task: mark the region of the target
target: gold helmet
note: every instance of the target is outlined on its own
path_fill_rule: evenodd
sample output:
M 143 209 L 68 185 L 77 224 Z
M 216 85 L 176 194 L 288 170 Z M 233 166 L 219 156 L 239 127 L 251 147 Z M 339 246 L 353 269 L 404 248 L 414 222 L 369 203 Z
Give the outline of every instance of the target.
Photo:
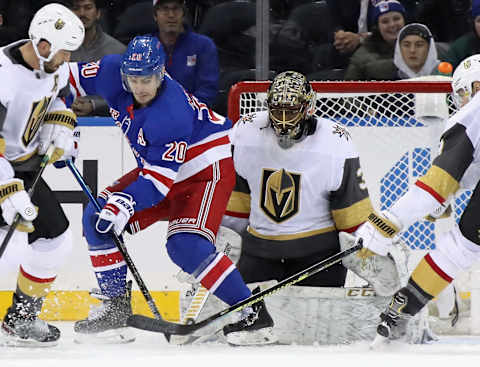
M 302 136 L 305 129 L 305 122 L 310 119 L 313 114 L 315 105 L 315 94 L 310 84 L 304 75 L 298 72 L 292 71 L 286 71 L 277 75 L 274 79 L 268 91 L 267 100 L 270 121 L 275 132 L 278 137 L 283 137 L 289 140 L 297 140 Z

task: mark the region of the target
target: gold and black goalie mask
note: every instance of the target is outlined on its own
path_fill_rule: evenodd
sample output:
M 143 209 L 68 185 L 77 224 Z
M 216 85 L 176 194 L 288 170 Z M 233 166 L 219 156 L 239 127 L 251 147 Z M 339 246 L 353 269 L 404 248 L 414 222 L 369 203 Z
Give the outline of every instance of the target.
M 267 101 L 269 112 L 269 117 L 273 128 L 277 136 L 287 136 L 290 138 L 297 138 L 302 128 L 302 122 L 311 116 L 314 97 L 314 93 L 305 76 L 300 73 L 293 71 L 287 71 L 278 75 L 273 81 L 267 96 Z

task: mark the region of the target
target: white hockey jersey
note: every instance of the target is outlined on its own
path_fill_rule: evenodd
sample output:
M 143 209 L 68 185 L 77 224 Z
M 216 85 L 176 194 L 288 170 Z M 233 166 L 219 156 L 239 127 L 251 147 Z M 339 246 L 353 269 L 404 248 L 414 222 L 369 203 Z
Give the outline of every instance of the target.
M 24 162 L 35 155 L 39 142 L 39 131 L 46 112 L 66 110 L 66 106 L 59 96 L 63 96 L 63 93 L 69 93 L 68 84 L 69 70 L 66 64 L 60 66 L 58 70 L 51 74 L 44 74 L 44 77 L 40 77 L 39 71 L 32 70 L 17 61 L 12 55 L 12 51 L 29 40 L 22 40 L 0 48 L 0 106 L 0 134 L 6 145 L 4 153 L 5 158 L 13 163 Z
M 399 219 L 404 226 L 408 226 L 421 217 L 432 212 L 441 205 L 447 207 L 449 201 L 460 188 L 473 189 L 477 186 L 480 180 L 480 118 L 478 111 L 480 100 L 480 93 L 477 93 L 472 100 L 455 114 L 449 118 L 445 131 L 441 138 L 441 153 L 433 160 L 432 165 L 424 176 L 420 177 L 404 196 L 399 199 L 389 210 Z M 473 204 L 470 200 L 469 207 Z
M 317 118 L 316 131 L 288 149 L 282 149 L 278 144 L 273 130 L 269 126 L 268 112 L 264 111 L 248 115 L 239 120 L 232 130 L 230 137 L 234 150 L 234 163 L 237 174 L 237 184 L 230 199 L 226 214 L 238 218 L 248 218 L 249 222 L 248 232 L 254 236 L 269 240 L 291 240 L 308 237 L 337 230 L 353 231 L 365 221 L 372 208 L 367 189 L 362 177 L 358 156 L 349 133 L 344 127 L 326 119 Z

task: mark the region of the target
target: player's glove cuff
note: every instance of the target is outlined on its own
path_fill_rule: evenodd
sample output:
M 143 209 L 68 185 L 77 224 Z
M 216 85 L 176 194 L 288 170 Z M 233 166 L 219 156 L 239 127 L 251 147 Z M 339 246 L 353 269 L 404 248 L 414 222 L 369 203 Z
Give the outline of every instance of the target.
M 402 229 L 402 225 L 400 221 L 392 214 L 389 212 L 385 211 L 380 215 L 374 212 L 370 213 L 368 217 L 368 222 L 380 233 L 385 237 L 392 238 Z

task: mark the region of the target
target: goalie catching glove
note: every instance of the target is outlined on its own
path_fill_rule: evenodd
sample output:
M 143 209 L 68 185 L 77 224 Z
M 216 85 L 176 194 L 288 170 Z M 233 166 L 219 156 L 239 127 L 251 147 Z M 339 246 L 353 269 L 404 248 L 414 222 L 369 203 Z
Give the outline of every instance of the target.
M 45 154 L 49 146 L 53 143 L 55 147 L 54 151 L 48 163 L 52 163 L 58 160 L 63 156 L 65 152 L 74 152 L 74 141 L 73 132 L 76 122 L 76 116 L 72 111 L 66 110 L 64 111 L 59 111 L 48 113 L 46 114 L 43 125 L 40 132 L 40 141 L 38 149 L 38 153 L 41 155 Z
M 105 205 L 99 214 L 99 217 L 96 224 L 96 230 L 101 233 L 108 233 L 113 228 L 117 235 L 121 235 L 127 223 L 134 213 L 134 207 L 135 203 L 131 195 L 120 192 L 114 192 L 108 199 Z
M 355 236 L 345 232 L 340 232 L 339 235 L 340 246 L 342 251 L 350 247 L 354 244 L 357 237 L 363 238 L 363 248 L 359 251 L 346 257 L 342 261 L 343 265 L 357 275 L 370 283 L 378 294 L 382 296 L 389 296 L 395 293 L 401 286 L 401 282 L 397 267 L 394 260 L 388 253 L 393 243 L 392 238 L 399 232 L 402 227 L 400 223 L 391 213 L 383 212 L 381 216 L 375 213 L 371 213 L 368 217 L 368 221 L 361 225 L 356 232 Z
M 32 222 L 37 216 L 37 209 L 32 203 L 27 193 L 24 188 L 23 180 L 14 178 L 13 178 L 0 182 L 0 206 L 2 210 L 2 215 L 4 220 L 8 225 L 12 224 L 17 213 L 21 215 L 22 219 L 21 220 L 16 228 L 17 230 L 30 233 L 34 231 L 34 227 Z

